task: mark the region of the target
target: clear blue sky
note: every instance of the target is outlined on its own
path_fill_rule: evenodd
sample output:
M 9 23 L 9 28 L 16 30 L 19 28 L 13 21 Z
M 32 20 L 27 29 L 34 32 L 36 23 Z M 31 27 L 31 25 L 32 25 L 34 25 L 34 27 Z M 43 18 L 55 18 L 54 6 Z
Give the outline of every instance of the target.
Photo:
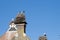
M 4 34 L 7 30 L 9 27 L 9 23 L 13 17 L 14 19 L 16 15 L 17 15 L 18 11 L 23 11 L 24 10 L 25 11 L 26 19 L 26 20 L 28 24 L 27 23 L 27 27 L 26 31 L 28 32 L 26 32 L 29 37 L 30 35 L 31 40 L 38 40 L 39 36 L 43 35 L 44 32 L 46 32 L 48 40 L 60 40 L 60 0 L 0 0 L 0 36 Z

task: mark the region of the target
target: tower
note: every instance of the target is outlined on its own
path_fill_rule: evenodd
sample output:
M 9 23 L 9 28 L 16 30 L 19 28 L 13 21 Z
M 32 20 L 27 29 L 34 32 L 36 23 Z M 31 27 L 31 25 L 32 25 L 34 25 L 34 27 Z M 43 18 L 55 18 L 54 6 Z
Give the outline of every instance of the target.
M 23 12 L 19 12 L 15 19 L 14 20 L 14 24 L 16 25 L 18 36 L 18 40 L 29 40 L 29 39 L 26 34 L 26 23 L 27 25 L 24 13 L 24 10 Z
M 24 13 L 24 10 L 23 12 L 19 12 L 14 21 L 14 23 L 17 25 L 18 31 L 20 27 L 21 28 L 22 27 L 23 28 L 23 32 L 26 33 L 26 23 L 27 25 Z M 19 28 L 18 29 L 18 27 L 19 27 Z
M 44 35 L 40 37 L 39 36 L 39 40 L 47 40 L 46 33 L 44 33 Z

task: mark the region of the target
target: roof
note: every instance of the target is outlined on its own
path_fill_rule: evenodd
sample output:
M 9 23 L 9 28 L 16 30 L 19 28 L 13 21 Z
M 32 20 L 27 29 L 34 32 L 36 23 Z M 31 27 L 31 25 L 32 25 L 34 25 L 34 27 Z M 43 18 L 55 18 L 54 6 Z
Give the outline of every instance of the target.
M 44 33 L 42 37 L 41 35 L 39 38 L 39 40 L 47 40 L 46 33 Z
M 25 17 L 24 12 L 19 12 L 14 21 L 15 24 L 26 23 L 26 21 Z

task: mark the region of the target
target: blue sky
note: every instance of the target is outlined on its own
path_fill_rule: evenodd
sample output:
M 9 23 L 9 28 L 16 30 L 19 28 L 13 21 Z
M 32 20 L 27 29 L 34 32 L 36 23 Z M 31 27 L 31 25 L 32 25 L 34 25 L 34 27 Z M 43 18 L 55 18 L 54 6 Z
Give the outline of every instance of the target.
M 43 35 L 44 31 L 47 35 L 48 40 L 60 40 L 60 0 L 0 0 L 0 36 L 1 36 L 6 32 L 9 27 L 9 23 L 13 17 L 14 19 L 15 17 L 19 11 L 23 11 L 24 10 L 25 11 L 26 19 L 26 20 L 28 24 L 27 23 L 26 33 L 31 39 L 32 40 L 38 40 L 39 36 Z

